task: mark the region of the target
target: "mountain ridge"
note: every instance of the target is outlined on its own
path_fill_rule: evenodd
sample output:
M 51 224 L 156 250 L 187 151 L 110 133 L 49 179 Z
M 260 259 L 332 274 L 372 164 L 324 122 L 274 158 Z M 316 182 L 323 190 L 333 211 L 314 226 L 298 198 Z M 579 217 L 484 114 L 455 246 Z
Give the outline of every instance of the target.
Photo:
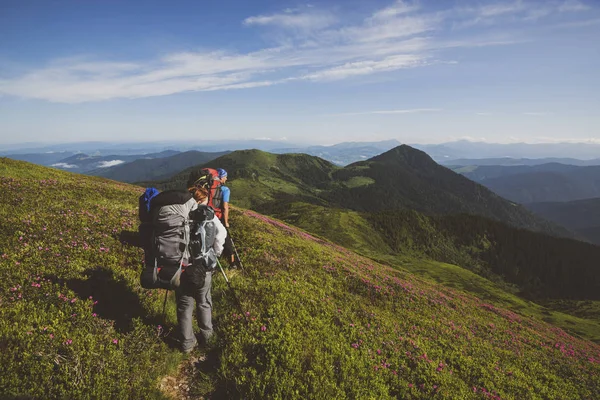
M 138 159 L 111 167 L 92 170 L 87 172 L 88 175 L 100 176 L 111 179 L 129 183 L 165 179 L 182 170 L 198 164 L 208 162 L 229 153 L 227 152 L 218 152 L 216 153 L 193 151 L 177 153 L 167 156 L 156 158 L 146 158 Z
M 538 202 L 579 200 L 589 198 L 600 197 L 600 166 L 582 166 L 566 165 L 558 163 L 550 163 L 534 166 L 484 166 L 464 171 L 463 175 L 486 186 L 491 190 L 508 199 L 522 204 Z

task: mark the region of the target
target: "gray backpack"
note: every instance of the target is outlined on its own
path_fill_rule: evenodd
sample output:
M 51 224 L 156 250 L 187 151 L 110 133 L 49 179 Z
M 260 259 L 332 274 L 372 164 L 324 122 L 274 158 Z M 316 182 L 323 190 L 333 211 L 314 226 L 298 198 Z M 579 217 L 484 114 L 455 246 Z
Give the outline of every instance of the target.
M 140 237 L 147 239 L 144 246 L 145 254 L 145 265 L 141 275 L 141 286 L 148 289 L 159 288 L 172 290 L 179 287 L 183 267 L 190 259 L 189 247 L 190 237 L 190 212 L 197 208 L 197 203 L 187 191 L 170 190 L 160 193 L 151 199 L 147 221 L 142 221 L 140 228 Z
M 216 229 L 213 220 L 215 216 L 214 210 L 210 206 L 204 205 L 198 205 L 198 208 L 190 213 L 191 223 L 191 236 L 190 245 L 191 265 L 185 270 L 185 274 L 190 282 L 195 285 L 202 285 L 206 273 L 215 269 L 217 265 L 217 256 L 213 248 L 216 235 Z

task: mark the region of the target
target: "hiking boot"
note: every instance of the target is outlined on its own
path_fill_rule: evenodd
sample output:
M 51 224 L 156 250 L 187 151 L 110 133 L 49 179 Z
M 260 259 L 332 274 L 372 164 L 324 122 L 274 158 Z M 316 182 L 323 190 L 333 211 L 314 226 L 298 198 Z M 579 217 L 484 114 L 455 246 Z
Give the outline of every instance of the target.
M 196 340 L 195 340 L 193 345 L 188 348 L 184 349 L 182 347 L 181 351 L 186 354 L 188 354 L 192 352 L 196 347 L 198 345 L 198 341 Z

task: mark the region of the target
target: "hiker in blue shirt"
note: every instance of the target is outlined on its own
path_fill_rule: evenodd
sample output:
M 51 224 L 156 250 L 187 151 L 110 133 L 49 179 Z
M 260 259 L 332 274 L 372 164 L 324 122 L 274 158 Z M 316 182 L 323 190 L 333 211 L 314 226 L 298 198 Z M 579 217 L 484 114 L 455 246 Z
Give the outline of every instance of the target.
M 221 200 L 220 212 L 216 212 L 220 217 L 222 223 L 227 230 L 227 237 L 225 241 L 224 249 L 223 253 L 227 258 L 232 268 L 238 268 L 238 263 L 235 258 L 235 254 L 231 237 L 229 233 L 229 212 L 230 190 L 225 184 L 229 178 L 226 170 L 220 168 L 217 169 L 218 177 L 218 181 L 220 182 Z
M 229 228 L 229 208 L 230 194 L 230 190 L 225 184 L 228 178 L 227 173 L 224 169 L 217 169 L 218 175 L 218 179 L 221 183 L 220 187 L 221 189 L 221 207 L 222 211 L 221 216 L 221 221 L 226 228 Z

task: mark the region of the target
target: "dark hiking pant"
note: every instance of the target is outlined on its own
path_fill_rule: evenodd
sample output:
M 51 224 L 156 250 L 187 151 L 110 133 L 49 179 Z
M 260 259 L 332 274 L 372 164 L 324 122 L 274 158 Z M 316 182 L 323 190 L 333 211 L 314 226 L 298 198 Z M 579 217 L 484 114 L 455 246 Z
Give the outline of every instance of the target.
M 194 347 L 197 341 L 193 331 L 193 316 L 195 307 L 198 326 L 202 340 L 206 343 L 213 334 L 212 317 L 212 303 L 211 292 L 212 272 L 206 272 L 203 283 L 199 285 L 195 285 L 187 281 L 183 281 L 180 287 L 176 291 L 177 311 L 178 327 L 181 339 L 181 347 L 182 351 L 187 351 Z
M 229 232 L 229 228 L 226 228 L 227 232 L 227 234 L 223 248 L 222 257 L 223 255 L 230 264 L 232 259 L 232 258 L 235 254 L 234 248 L 233 241 Z M 221 219 L 221 223 L 225 224 Z

